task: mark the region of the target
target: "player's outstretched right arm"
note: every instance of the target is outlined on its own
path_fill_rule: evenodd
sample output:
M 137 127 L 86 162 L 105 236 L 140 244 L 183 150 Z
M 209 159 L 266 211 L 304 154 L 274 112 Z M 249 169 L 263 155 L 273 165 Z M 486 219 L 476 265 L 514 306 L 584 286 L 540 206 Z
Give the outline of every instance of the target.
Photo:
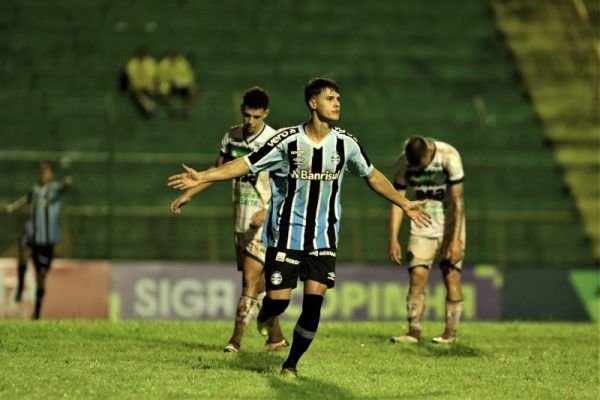
M 7 214 L 11 214 L 27 205 L 29 202 L 29 197 L 27 196 L 22 196 L 22 197 L 18 199 L 14 202 L 4 207 L 4 212 Z
M 175 214 L 181 214 L 181 208 L 185 205 L 196 195 L 207 188 L 212 185 L 212 182 L 206 182 L 208 183 L 201 184 L 193 188 L 188 189 L 182 194 L 175 199 L 170 205 L 170 210 Z M 219 155 L 215 162 L 214 166 L 208 169 L 212 169 L 222 165 L 225 163 L 225 159 L 223 155 Z
M 182 167 L 186 172 L 169 177 L 168 182 L 168 186 L 181 190 L 184 190 L 196 187 L 204 183 L 230 180 L 248 174 L 250 170 L 244 158 L 238 158 L 238 159 L 228 162 L 219 167 L 201 172 L 198 172 L 182 163 Z

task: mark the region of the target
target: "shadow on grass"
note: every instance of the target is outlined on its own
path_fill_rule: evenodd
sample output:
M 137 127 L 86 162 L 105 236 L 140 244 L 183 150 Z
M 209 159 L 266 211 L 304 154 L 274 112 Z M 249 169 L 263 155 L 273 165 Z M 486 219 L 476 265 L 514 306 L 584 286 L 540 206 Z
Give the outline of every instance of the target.
M 334 384 L 323 381 L 315 378 L 305 377 L 301 376 L 295 380 L 290 380 L 277 375 L 269 376 L 269 383 L 272 389 L 276 391 L 274 398 L 295 398 L 310 399 L 318 396 L 324 399 L 347 399 L 355 397 L 350 392 Z
M 226 366 L 228 369 L 235 370 L 249 371 L 261 374 L 271 374 L 273 375 L 279 372 L 279 369 L 284 360 L 287 353 L 275 353 L 262 351 L 258 352 L 251 352 L 245 351 L 237 354 L 231 354 L 232 357 L 226 360 Z
M 443 357 L 462 357 L 471 358 L 484 357 L 485 353 L 476 347 L 467 345 L 462 343 L 446 344 L 422 343 L 417 346 L 418 348 L 426 351 L 426 356 Z
M 263 375 L 267 380 L 272 389 L 275 391 L 274 398 L 314 398 L 316 393 L 321 393 L 326 399 L 343 399 L 352 398 L 352 394 L 348 391 L 334 384 L 318 379 L 311 377 L 302 376 L 302 372 L 300 369 L 300 375 L 297 379 L 293 380 L 280 376 L 280 368 L 285 358 L 286 353 L 248 352 L 238 353 L 236 357 L 225 361 L 226 367 L 233 370 L 252 371 Z
M 213 344 L 209 344 L 197 342 L 178 340 L 172 340 L 168 342 L 174 345 L 184 347 L 187 349 L 195 351 L 221 352 L 222 352 L 224 346 L 220 345 Z
M 330 334 L 329 336 L 338 338 L 343 337 L 350 338 L 357 342 L 362 342 L 373 341 L 377 345 L 385 345 L 397 348 L 401 351 L 408 351 L 427 356 L 434 356 L 439 357 L 443 356 L 456 357 L 484 357 L 486 354 L 476 347 L 460 342 L 452 344 L 440 344 L 432 343 L 430 338 L 422 338 L 420 344 L 394 344 L 390 342 L 390 334 L 376 332 L 362 333 L 358 339 L 355 333 L 351 332 L 336 331 L 335 334 Z

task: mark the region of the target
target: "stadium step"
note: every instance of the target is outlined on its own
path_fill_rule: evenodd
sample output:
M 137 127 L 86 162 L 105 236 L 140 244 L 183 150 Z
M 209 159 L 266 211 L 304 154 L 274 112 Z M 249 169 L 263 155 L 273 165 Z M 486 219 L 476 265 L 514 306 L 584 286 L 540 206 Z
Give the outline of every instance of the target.
M 538 2 L 531 0 L 496 1 L 492 3 L 499 23 L 508 40 L 519 64 L 521 73 L 528 86 L 538 114 L 545 126 L 546 139 L 554 144 L 556 161 L 564 168 L 565 180 L 573 195 L 597 260 L 600 260 L 600 253 L 598 245 L 599 231 L 598 196 L 600 181 L 600 131 L 598 105 L 599 62 L 588 24 L 582 18 L 581 10 L 576 10 L 566 2 Z

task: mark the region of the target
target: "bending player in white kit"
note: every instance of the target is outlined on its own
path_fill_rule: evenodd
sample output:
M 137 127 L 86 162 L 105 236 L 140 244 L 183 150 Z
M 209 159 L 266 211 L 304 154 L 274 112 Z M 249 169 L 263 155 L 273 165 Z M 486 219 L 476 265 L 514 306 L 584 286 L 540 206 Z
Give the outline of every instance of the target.
M 393 186 L 404 196 L 408 185 L 413 189 L 418 200 L 429 200 L 423 207 L 432 216 L 432 225 L 426 229 L 421 228 L 415 224 L 411 224 L 411 231 L 408 246 L 408 256 L 410 280 L 410 287 L 407 299 L 407 314 L 409 325 L 409 332 L 402 336 L 390 338 L 392 342 L 409 343 L 418 343 L 421 335 L 421 323 L 425 310 L 426 299 L 425 288 L 434 259 L 438 260 L 442 271 L 444 283 L 447 288 L 445 330 L 441 336 L 433 339 L 434 343 L 451 343 L 455 341 L 457 329 L 462 311 L 463 296 L 460 284 L 461 268 L 464 255 L 466 238 L 463 195 L 463 186 L 464 172 L 460 156 L 457 150 L 450 145 L 442 142 L 415 136 L 407 140 L 403 153 L 397 163 Z M 403 211 L 393 204 L 391 213 L 389 259 L 396 264 L 401 264 L 401 249 L 398 239 Z
M 243 272 L 243 291 L 238 302 L 233 334 L 224 350 L 226 352 L 239 352 L 245 328 L 251 319 L 255 307 L 259 308 L 265 295 L 265 284 L 264 265 L 266 246 L 261 242 L 262 228 L 271 197 L 268 171 L 256 174 L 251 173 L 233 180 L 233 195 L 235 230 L 235 244 L 238 270 Z M 266 124 L 265 120 L 269 113 L 269 96 L 263 88 L 253 87 L 244 93 L 241 111 L 244 123 L 231 127 L 222 140 L 220 153 L 215 163 L 215 167 L 237 158 L 245 156 L 260 148 L 276 131 Z M 274 351 L 289 347 L 289 343 L 283 336 L 277 320 L 265 345 L 265 350 Z M 207 183 L 188 190 L 172 202 L 170 210 L 178 215 L 181 211 L 181 207 L 191 200 L 191 198 L 212 184 Z

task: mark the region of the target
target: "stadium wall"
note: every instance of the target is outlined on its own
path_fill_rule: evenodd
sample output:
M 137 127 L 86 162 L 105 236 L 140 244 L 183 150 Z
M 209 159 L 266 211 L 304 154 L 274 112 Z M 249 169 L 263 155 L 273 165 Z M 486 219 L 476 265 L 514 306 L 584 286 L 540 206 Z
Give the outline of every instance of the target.
M 56 261 L 48 281 L 48 292 L 41 316 L 46 319 L 68 319 L 73 318 L 123 320 L 233 320 L 241 286 L 240 275 L 233 267 L 221 265 L 150 261 L 146 262 L 97 262 L 61 259 Z M 486 321 L 511 320 L 543 320 L 598 321 L 600 308 L 598 271 L 591 269 L 572 270 L 510 269 L 503 270 L 491 265 L 468 265 L 463 270 L 463 290 L 465 297 L 463 319 Z M 376 265 L 368 267 L 342 264 L 337 267 L 337 288 L 328 292 L 322 312 L 323 320 L 354 321 L 404 321 L 406 317 L 405 300 L 408 287 L 407 273 L 395 267 Z M 0 259 L 0 318 L 26 319 L 31 315 L 34 293 L 33 267 L 28 269 L 24 300 L 20 305 L 14 303 L 15 274 L 14 259 Z M 427 318 L 431 320 L 444 320 L 445 288 L 438 271 L 433 271 L 427 288 L 428 298 Z M 295 320 L 301 312 L 301 291 L 296 289 L 292 302 L 285 315 L 286 319 Z

